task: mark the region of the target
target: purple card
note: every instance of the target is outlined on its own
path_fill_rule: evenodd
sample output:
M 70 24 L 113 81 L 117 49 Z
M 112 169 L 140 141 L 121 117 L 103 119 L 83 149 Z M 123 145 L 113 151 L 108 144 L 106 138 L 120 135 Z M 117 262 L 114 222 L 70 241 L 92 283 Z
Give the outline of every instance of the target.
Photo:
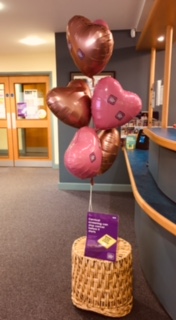
M 17 103 L 18 117 L 25 118 L 26 118 L 27 112 L 27 107 L 25 102 L 19 102 Z
M 115 215 L 101 213 L 87 212 L 87 234 L 86 241 L 85 256 L 91 257 L 93 258 L 111 261 L 116 261 L 117 237 L 118 239 L 119 216 L 114 214 Z

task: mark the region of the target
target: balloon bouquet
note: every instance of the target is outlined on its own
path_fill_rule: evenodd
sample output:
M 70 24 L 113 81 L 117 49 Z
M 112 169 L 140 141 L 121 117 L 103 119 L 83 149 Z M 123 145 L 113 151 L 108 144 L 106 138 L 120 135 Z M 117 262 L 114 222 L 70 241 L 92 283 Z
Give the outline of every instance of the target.
M 85 81 L 80 79 L 74 80 L 68 83 L 67 87 L 57 87 L 48 92 L 47 97 L 47 105 L 56 117 L 66 124 L 78 129 L 64 155 L 64 164 L 68 171 L 75 176 L 81 179 L 89 179 L 93 185 L 93 178 L 107 171 L 113 164 L 118 154 L 120 147 L 120 138 L 118 128 L 128 122 L 140 112 L 142 108 L 142 102 L 138 95 L 132 92 L 125 91 L 117 80 L 109 76 L 99 80 L 95 86 L 92 96 L 88 85 Z M 102 72 L 111 58 L 113 52 L 114 44 L 113 36 L 106 22 L 102 20 L 97 20 L 93 22 L 82 16 L 76 16 L 72 17 L 68 23 L 66 33 L 67 44 L 72 58 L 75 64 L 83 74 L 92 79 L 94 85 L 94 76 Z M 92 117 L 95 128 L 88 126 Z

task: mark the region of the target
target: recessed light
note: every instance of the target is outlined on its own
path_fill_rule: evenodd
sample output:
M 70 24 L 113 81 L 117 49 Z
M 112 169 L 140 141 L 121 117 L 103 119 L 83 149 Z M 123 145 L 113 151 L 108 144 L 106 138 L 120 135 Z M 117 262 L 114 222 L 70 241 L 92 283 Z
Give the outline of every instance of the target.
M 46 41 L 36 36 L 32 36 L 30 37 L 25 38 L 19 41 L 22 43 L 30 46 L 35 46 L 40 45 L 45 43 Z
M 156 39 L 160 42 L 163 42 L 165 38 L 164 36 L 161 36 Z

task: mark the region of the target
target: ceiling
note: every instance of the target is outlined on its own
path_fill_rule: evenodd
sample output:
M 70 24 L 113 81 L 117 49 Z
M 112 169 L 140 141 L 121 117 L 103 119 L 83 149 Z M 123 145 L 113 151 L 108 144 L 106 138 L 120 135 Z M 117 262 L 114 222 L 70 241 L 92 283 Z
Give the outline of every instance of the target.
M 4 9 L 0 13 L 0 26 L 1 30 L 0 37 L 0 55 L 7 54 L 24 53 L 31 52 L 35 53 L 53 51 L 55 50 L 54 45 L 54 34 L 57 32 L 65 32 L 69 20 L 75 15 L 81 15 L 93 21 L 99 19 L 105 20 L 111 30 L 129 30 L 134 29 L 141 32 L 151 8 L 155 0 L 91 0 L 87 1 L 75 0 L 52 0 L 48 1 L 42 0 L 0 0 L 0 2 L 4 4 Z M 39 46 L 34 46 L 30 47 L 18 42 L 22 39 L 28 36 L 34 36 L 34 35 L 43 39 L 47 42 Z

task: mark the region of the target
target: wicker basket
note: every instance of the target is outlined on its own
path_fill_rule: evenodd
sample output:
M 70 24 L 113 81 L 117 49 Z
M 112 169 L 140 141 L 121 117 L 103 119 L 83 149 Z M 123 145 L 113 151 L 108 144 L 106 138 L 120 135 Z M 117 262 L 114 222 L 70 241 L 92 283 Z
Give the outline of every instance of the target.
M 112 262 L 86 257 L 84 254 L 85 249 L 86 237 L 82 237 L 74 241 L 72 248 L 72 301 L 75 306 L 82 309 L 96 312 L 111 317 L 121 317 L 127 315 L 131 311 L 133 304 L 132 254 L 131 245 L 126 241 L 118 237 L 117 252 L 117 262 Z

